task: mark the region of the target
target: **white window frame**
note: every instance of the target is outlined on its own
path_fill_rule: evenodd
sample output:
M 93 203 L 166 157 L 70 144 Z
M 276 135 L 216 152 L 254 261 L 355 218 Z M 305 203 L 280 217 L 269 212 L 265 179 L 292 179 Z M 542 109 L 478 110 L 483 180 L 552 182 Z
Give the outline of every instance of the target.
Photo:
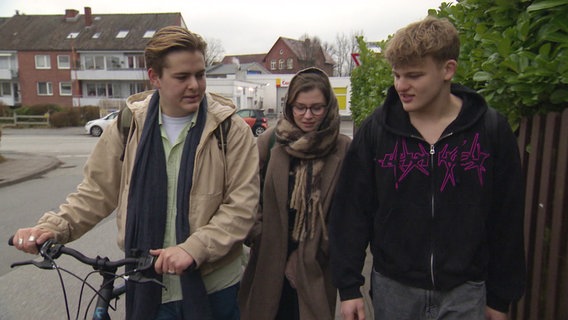
M 87 70 L 104 70 L 105 68 L 105 60 L 106 60 L 104 55 L 86 55 L 82 58 L 84 62 L 84 69 Z
M 40 96 L 52 96 L 53 94 L 53 92 L 52 83 L 48 81 L 44 82 L 37 82 L 37 95 Z M 45 89 L 45 93 L 40 92 L 42 91 L 40 90 Z M 42 86 L 45 86 L 45 88 L 42 88 Z
M 156 32 L 156 30 L 148 30 L 144 33 L 143 38 L 152 38 Z
M 276 59 L 275 61 L 274 59 L 270 61 L 270 69 L 272 70 L 276 70 Z
M 129 30 L 121 30 L 117 33 L 116 38 L 117 38 L 121 39 L 126 38 L 127 34 L 128 36 Z
M 108 55 L 109 56 L 105 56 L 105 63 L 106 67 L 105 70 L 115 70 L 122 69 L 122 65 L 120 57 Z
M 120 98 L 120 87 L 116 83 L 108 82 L 90 82 L 85 84 L 85 88 L 89 97 L 106 98 Z
M 141 82 L 133 82 L 129 84 L 129 89 L 130 95 L 131 95 L 142 92 L 147 90 L 146 85 L 145 83 Z
M 280 70 L 284 69 L 284 59 L 279 59 L 278 62 L 278 69 Z
M 50 56 L 48 55 L 35 55 L 35 68 L 38 69 L 51 69 Z
M 72 83 L 70 82 L 59 82 L 59 92 L 60 96 L 71 96 L 72 94 Z M 63 88 L 65 87 L 68 87 L 68 89 Z
M 12 95 L 12 91 L 11 88 L 12 84 L 9 82 L 0 82 L 0 96 L 10 96 Z
M 287 61 L 286 66 L 287 64 L 287 69 L 293 69 L 293 58 L 288 58 Z
M 0 70 L 10 70 L 11 68 L 11 57 L 9 56 L 0 56 Z
M 70 55 L 58 55 L 57 58 L 58 69 L 70 69 L 71 67 L 71 59 Z M 67 61 L 63 61 L 66 57 Z
M 127 66 L 125 66 L 129 69 L 146 69 L 144 55 L 142 54 L 134 54 L 130 55 L 127 55 Z

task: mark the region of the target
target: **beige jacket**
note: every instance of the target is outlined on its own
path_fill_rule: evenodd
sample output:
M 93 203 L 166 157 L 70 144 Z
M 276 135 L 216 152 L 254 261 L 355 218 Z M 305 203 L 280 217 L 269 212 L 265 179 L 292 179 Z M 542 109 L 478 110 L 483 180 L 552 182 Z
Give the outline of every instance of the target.
M 207 94 L 208 107 L 205 127 L 196 151 L 195 169 L 193 173 L 193 186 L 190 193 L 190 210 L 189 214 L 190 236 L 185 242 L 178 245 L 191 255 L 204 275 L 232 261 L 241 255 L 243 241 L 253 224 L 259 196 L 258 153 L 254 137 L 248 125 L 238 116 L 233 116 L 227 139 L 227 149 L 226 156 L 220 148 L 213 132 L 223 120 L 235 113 L 232 101 Z M 153 90 L 128 97 L 127 106 L 132 110 L 133 118 L 129 142 L 126 147 L 123 161 L 119 160 L 124 150 L 121 133 L 117 125 L 110 125 L 101 136 L 84 168 L 84 178 L 75 193 L 70 194 L 58 212 L 46 212 L 38 222 L 38 226 L 53 231 L 57 240 L 63 243 L 77 239 L 103 219 L 116 210 L 118 230 L 118 246 L 123 249 L 125 234 L 126 213 L 131 174 L 134 164 L 136 152 L 143 129 L 147 107 Z

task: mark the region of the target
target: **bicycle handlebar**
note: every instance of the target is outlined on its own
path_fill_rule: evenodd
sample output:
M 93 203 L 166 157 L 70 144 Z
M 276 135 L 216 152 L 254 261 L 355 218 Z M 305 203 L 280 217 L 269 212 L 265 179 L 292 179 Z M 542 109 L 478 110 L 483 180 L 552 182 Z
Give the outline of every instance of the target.
M 37 247 L 40 254 L 45 260 L 41 262 L 33 260 L 13 263 L 11 267 L 30 264 L 33 264 L 40 268 L 51 269 L 53 264 L 52 261 L 58 258 L 62 254 L 68 255 L 83 263 L 84 264 L 92 266 L 95 270 L 115 270 L 119 267 L 130 265 L 136 265 L 135 272 L 143 271 L 152 268 L 155 261 L 155 257 L 148 254 L 135 258 L 126 258 L 114 261 L 98 256 L 95 258 L 91 258 L 74 249 L 70 248 L 58 243 L 54 240 L 50 239 L 40 246 Z M 9 237 L 8 245 L 13 246 L 13 237 Z
M 83 264 L 91 266 L 102 276 L 102 283 L 99 290 L 97 290 L 89 284 L 86 284 L 97 293 L 91 301 L 97 296 L 95 311 L 92 319 L 110 319 L 108 315 L 108 310 L 111 300 L 116 299 L 127 291 L 125 285 L 114 287 L 114 281 L 118 278 L 139 283 L 153 283 L 165 288 L 164 284 L 150 273 L 150 276 L 144 271 L 153 269 L 156 258 L 147 252 L 140 254 L 140 250 L 134 250 L 133 253 L 136 257 L 129 257 L 114 261 L 110 260 L 106 257 L 89 258 L 77 250 L 67 247 L 62 244 L 58 243 L 53 239 L 50 239 L 41 245 L 37 245 L 38 250 L 43 259 L 42 261 L 36 260 L 32 260 L 12 263 L 11 268 L 30 264 L 42 269 L 56 269 L 58 273 L 62 270 L 72 274 L 79 279 L 75 274 L 59 267 L 54 261 L 63 254 L 71 256 Z M 64 293 L 67 318 L 70 319 L 69 307 L 62 278 L 60 273 L 60 279 Z M 133 266 L 134 268 L 120 275 L 116 274 L 118 268 L 123 266 Z M 13 235 L 8 242 L 9 246 L 14 246 Z M 85 284 L 88 276 L 81 280 Z M 79 313 L 80 306 L 77 311 L 77 316 Z M 85 311 L 85 320 L 87 314 Z

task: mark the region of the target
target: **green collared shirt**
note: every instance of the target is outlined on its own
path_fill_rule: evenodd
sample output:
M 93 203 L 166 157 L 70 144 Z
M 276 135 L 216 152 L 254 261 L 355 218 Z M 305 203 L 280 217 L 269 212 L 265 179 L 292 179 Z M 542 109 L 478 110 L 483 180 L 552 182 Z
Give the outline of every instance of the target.
M 162 141 L 166 159 L 167 183 L 167 213 L 163 247 L 165 248 L 177 245 L 176 236 L 177 187 L 178 183 L 178 178 L 182 155 L 186 137 L 188 131 L 195 126 L 198 112 L 194 113 L 192 118 L 182 130 L 173 144 L 169 141 L 162 119 L 162 114 L 160 109 L 160 114 L 159 121 Z M 216 292 L 235 284 L 240 280 L 242 269 L 242 263 L 240 259 L 236 259 L 235 261 L 203 277 L 204 284 L 208 293 Z M 175 275 L 168 275 L 164 274 L 162 281 L 166 288 L 162 292 L 162 303 L 177 301 L 183 298 L 181 286 L 180 277 Z

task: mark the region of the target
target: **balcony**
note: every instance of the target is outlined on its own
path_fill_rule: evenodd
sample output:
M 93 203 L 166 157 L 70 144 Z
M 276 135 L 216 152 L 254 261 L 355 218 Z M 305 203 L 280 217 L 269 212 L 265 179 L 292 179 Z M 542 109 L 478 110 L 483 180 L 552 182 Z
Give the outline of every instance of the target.
M 142 69 L 117 69 L 113 70 L 79 70 L 73 71 L 71 76 L 73 80 L 109 80 L 118 81 L 122 80 L 129 81 L 139 81 L 148 80 L 147 74 L 146 70 Z
M 0 80 L 9 80 L 16 79 L 18 75 L 18 70 L 14 69 L 0 69 Z

